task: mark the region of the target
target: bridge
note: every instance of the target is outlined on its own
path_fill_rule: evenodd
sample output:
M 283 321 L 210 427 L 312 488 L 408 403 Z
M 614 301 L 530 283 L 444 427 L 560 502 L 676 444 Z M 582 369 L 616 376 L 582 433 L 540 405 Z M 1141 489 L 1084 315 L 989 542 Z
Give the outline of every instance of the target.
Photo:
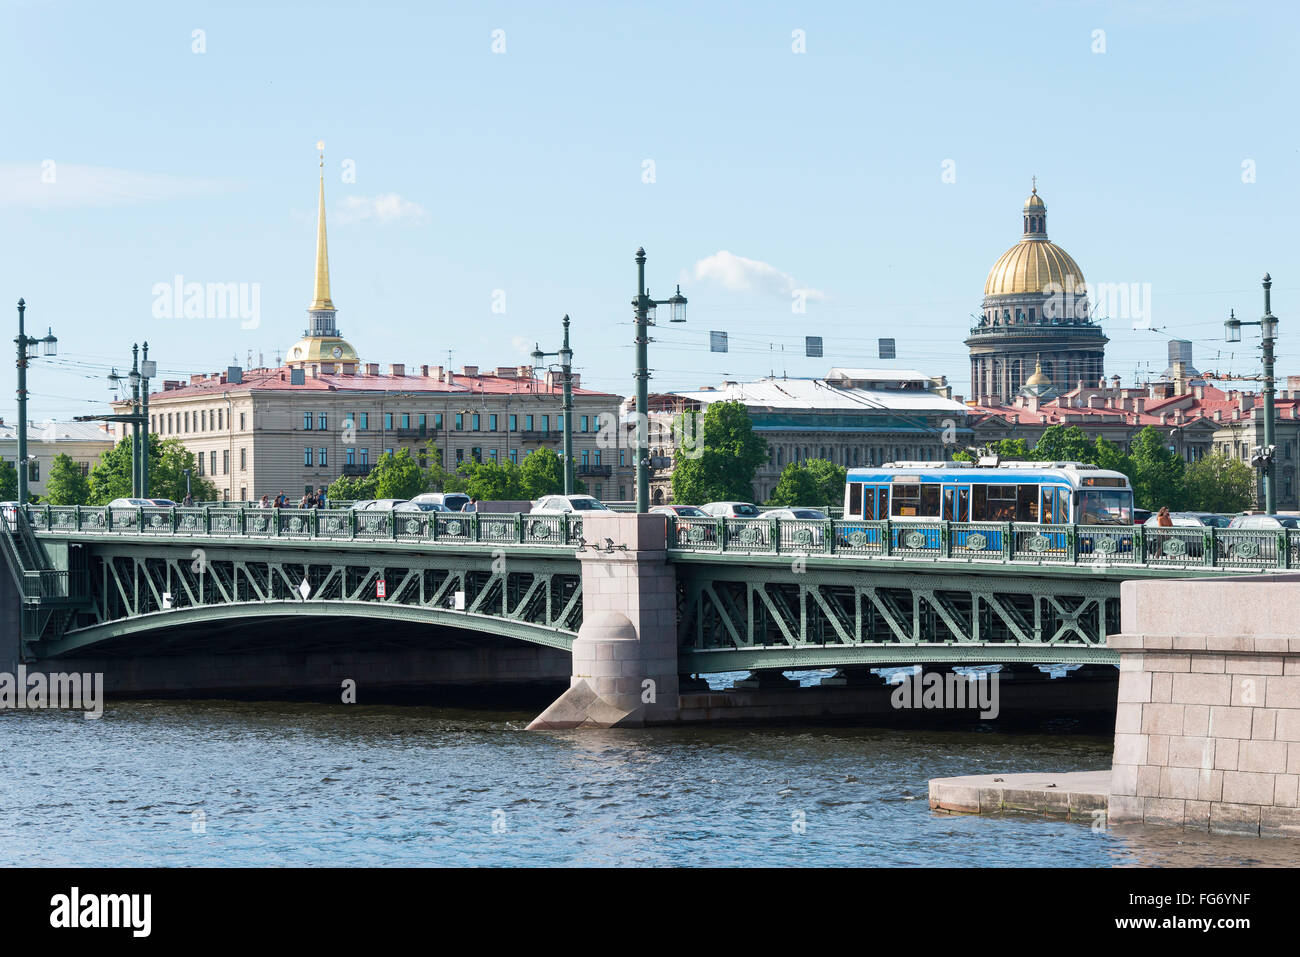
M 1300 566 L 1300 533 L 1293 531 L 890 521 L 680 518 L 599 513 L 580 518 L 556 515 L 235 508 L 103 508 L 31 506 L 7 511 L 0 534 L 0 556 L 22 601 L 15 658 L 29 662 L 199 652 L 233 655 L 272 648 L 276 634 L 325 634 L 328 619 L 364 619 L 397 633 L 453 635 L 463 645 L 529 645 L 569 656 L 585 621 L 613 612 L 628 620 L 639 638 L 648 623 L 658 634 L 656 658 L 675 689 L 678 675 L 924 664 L 1118 663 L 1105 637 L 1119 630 L 1119 587 L 1124 580 L 1269 574 Z

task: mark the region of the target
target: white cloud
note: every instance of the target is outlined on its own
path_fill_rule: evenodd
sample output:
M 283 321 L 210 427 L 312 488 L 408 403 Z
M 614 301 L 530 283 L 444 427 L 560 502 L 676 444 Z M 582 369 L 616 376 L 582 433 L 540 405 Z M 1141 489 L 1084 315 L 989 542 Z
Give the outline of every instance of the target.
M 383 223 L 404 223 L 421 224 L 429 220 L 429 213 L 418 204 L 403 198 L 398 193 L 386 193 L 371 197 L 361 196 L 347 196 L 342 202 L 342 211 L 339 218 L 341 223 L 352 223 L 368 221 Z
M 116 206 L 140 203 L 154 203 L 226 191 L 238 185 L 223 181 L 60 162 L 48 159 L 41 162 L 9 164 L 0 164 L 0 206 L 23 206 L 43 208 L 68 208 L 94 206 Z
M 820 300 L 827 298 L 823 292 L 801 286 L 792 275 L 781 271 L 767 263 L 734 255 L 725 249 L 696 262 L 694 269 L 694 279 L 701 281 L 717 281 L 730 291 L 752 291 L 775 296 L 788 297 L 797 290 L 804 292 L 807 299 Z

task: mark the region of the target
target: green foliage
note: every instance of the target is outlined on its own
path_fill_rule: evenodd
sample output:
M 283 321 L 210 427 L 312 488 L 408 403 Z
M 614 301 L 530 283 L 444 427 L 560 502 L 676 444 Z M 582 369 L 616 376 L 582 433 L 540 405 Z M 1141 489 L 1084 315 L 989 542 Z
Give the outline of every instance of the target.
M 0 457 L 0 501 L 15 501 L 18 491 L 18 475 L 14 464 Z
M 817 482 L 819 492 L 816 507 L 825 508 L 840 504 L 844 501 L 847 478 L 847 468 L 826 460 L 814 459 L 805 463 L 809 471 Z
M 702 417 L 693 412 L 684 413 L 674 422 L 674 429 L 681 436 L 694 438 L 694 442 L 681 442 L 675 459 L 672 480 L 674 502 L 701 504 L 712 501 L 751 500 L 753 496 L 753 480 L 756 470 L 767 459 L 767 441 L 753 432 L 752 422 L 745 406 L 739 402 L 718 402 L 710 405 Z
M 1026 461 L 1033 460 L 1034 456 L 1023 438 L 997 440 L 989 445 L 990 451 L 1005 461 Z
M 563 465 L 560 456 L 550 448 L 542 447 L 526 455 L 520 469 L 520 480 L 523 497 L 535 500 L 546 495 L 562 493 L 564 486 Z
M 51 505 L 87 505 L 90 498 L 90 485 L 87 477 L 82 474 L 81 466 L 66 454 L 59 454 L 53 460 L 46 486 L 45 503 Z
M 195 457 L 179 439 L 171 438 L 164 440 L 155 434 L 148 434 L 149 463 L 149 497 L 182 501 L 186 493 L 185 469 L 191 473 L 190 488 L 194 501 L 209 501 L 217 499 L 217 490 L 214 484 L 198 475 Z M 89 503 L 96 505 L 104 505 L 116 498 L 130 497 L 132 492 L 132 470 L 131 439 L 128 435 L 102 454 L 99 461 L 92 467 L 89 479 Z
M 1041 461 L 1059 461 L 1090 462 L 1095 449 L 1094 443 L 1090 442 L 1081 428 L 1074 426 L 1053 425 L 1043 432 L 1033 450 L 1032 457 Z
M 1119 446 L 1101 437 L 1096 437 L 1090 457 L 1084 460 L 1092 463 L 1101 469 L 1121 472 L 1132 479 L 1133 465 L 1128 455 L 1123 452 Z
M 805 506 L 820 507 L 820 498 L 821 490 L 814 474 L 803 463 L 791 462 L 783 470 L 768 504 L 779 506 Z
M 1188 510 L 1228 513 L 1241 511 L 1254 505 L 1256 496 L 1256 474 L 1244 463 L 1215 452 L 1186 466 L 1184 476 Z
M 341 476 L 335 480 L 328 486 L 326 491 L 327 499 L 331 501 L 363 501 L 377 498 L 375 480 L 371 475 L 365 476 Z
M 1130 474 L 1137 506 L 1154 510 L 1166 505 L 1171 511 L 1183 509 L 1186 496 L 1184 477 L 1184 462 L 1168 448 L 1166 438 L 1151 425 L 1141 431 L 1133 442 L 1129 456 L 1133 470 Z
M 520 468 L 512 462 L 499 463 L 491 460 L 483 462 L 468 462 L 463 469 L 466 493 L 480 501 L 518 500 L 526 497 Z
M 412 458 L 409 449 L 403 448 L 392 454 L 386 452 L 379 457 L 368 478 L 373 480 L 375 493 L 373 497 L 383 499 L 409 499 L 425 490 L 426 476 L 416 460 Z

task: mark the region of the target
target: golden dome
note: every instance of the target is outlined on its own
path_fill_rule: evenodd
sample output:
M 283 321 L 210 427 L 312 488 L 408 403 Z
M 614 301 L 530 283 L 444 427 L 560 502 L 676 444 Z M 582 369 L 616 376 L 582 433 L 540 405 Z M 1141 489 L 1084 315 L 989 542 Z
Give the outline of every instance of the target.
M 1045 209 L 1045 205 L 1042 199 L 1036 194 L 1036 187 L 1026 201 L 1025 206 L 1027 208 L 1041 208 Z
M 1082 271 L 1072 257 L 1057 245 L 1045 239 L 1025 239 L 1009 249 L 997 260 L 987 277 L 984 293 L 985 297 L 1045 293 L 1049 284 L 1056 284 L 1056 291 L 1065 291 L 1072 288 L 1081 292 L 1085 286 Z
M 290 348 L 285 361 L 290 365 L 311 362 L 340 363 L 357 363 L 360 359 L 351 344 L 338 336 L 308 336 L 302 338 Z
M 1030 387 L 1051 386 L 1051 380 L 1043 373 L 1040 362 L 1036 361 L 1035 371 L 1025 382 L 1025 387 Z

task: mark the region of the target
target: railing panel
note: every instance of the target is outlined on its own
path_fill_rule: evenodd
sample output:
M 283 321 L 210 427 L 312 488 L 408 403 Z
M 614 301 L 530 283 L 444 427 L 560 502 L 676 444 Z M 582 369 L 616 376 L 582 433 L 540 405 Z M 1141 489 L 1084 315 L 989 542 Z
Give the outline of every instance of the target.
M 1173 565 L 1204 564 L 1207 540 L 1211 540 L 1212 529 L 1197 527 L 1144 527 L 1144 562 L 1149 565 Z
M 435 513 L 428 513 L 435 516 L 436 530 L 436 537 L 439 542 L 467 543 L 472 541 L 472 527 L 469 513 Z
M 1141 557 L 1135 550 L 1136 535 L 1134 526 L 1105 526 L 1082 525 L 1074 527 L 1077 541 L 1077 563 L 1082 565 L 1139 564 Z
M 1274 530 L 1238 529 L 1215 529 L 1217 564 L 1222 567 L 1275 567 L 1279 566 L 1278 549 L 1279 532 Z
M 883 521 L 844 520 L 834 522 L 835 533 L 837 537 L 836 549 L 839 554 L 862 555 L 878 555 L 884 553 L 888 534 L 888 523 Z
M 322 539 L 341 540 L 347 540 L 351 538 L 351 531 L 350 522 L 351 510 L 342 508 L 331 508 L 317 510 L 317 537 Z
M 484 543 L 501 544 L 517 544 L 517 516 L 513 514 L 492 514 L 478 513 L 479 541 Z
M 394 535 L 393 522 L 393 513 L 389 511 L 377 510 L 357 510 L 356 515 L 356 539 L 361 540 L 392 540 Z
M 175 533 L 182 535 L 200 535 L 205 534 L 205 510 L 197 507 L 177 507 L 176 512 L 176 522 Z
M 260 538 L 274 537 L 277 527 L 276 510 L 268 508 L 249 509 L 244 516 L 244 534 L 251 537 Z
M 892 521 L 891 526 L 891 555 L 933 558 L 942 557 L 942 529 L 943 523 L 935 521 Z
M 763 552 L 772 550 L 771 533 L 771 520 L 759 518 L 747 519 L 723 518 L 726 540 L 726 551 L 745 552 Z
M 553 515 L 522 515 L 522 522 L 523 534 L 522 539 L 525 544 L 551 545 L 564 544 L 561 540 L 562 532 L 562 524 L 559 516 Z
M 720 546 L 716 530 L 716 520 L 709 517 L 679 517 L 673 518 L 674 532 L 673 547 L 684 550 L 699 551 L 718 551 Z
M 999 561 L 1003 553 L 1006 528 L 1005 523 L 983 522 L 981 523 L 951 523 L 950 529 L 951 541 L 951 558 L 985 561 Z
M 826 533 L 826 522 L 818 520 L 788 519 L 777 519 L 777 538 L 780 552 L 821 552 L 827 550 Z
M 1012 527 L 1013 544 L 1012 555 L 1013 561 L 1032 562 L 1071 562 L 1069 537 L 1070 525 L 1047 525 L 1016 523 Z
M 433 513 L 427 513 L 416 510 L 394 511 L 390 513 L 395 526 L 394 538 L 398 541 L 409 542 L 426 540 L 430 534 L 429 530 L 430 518 Z

